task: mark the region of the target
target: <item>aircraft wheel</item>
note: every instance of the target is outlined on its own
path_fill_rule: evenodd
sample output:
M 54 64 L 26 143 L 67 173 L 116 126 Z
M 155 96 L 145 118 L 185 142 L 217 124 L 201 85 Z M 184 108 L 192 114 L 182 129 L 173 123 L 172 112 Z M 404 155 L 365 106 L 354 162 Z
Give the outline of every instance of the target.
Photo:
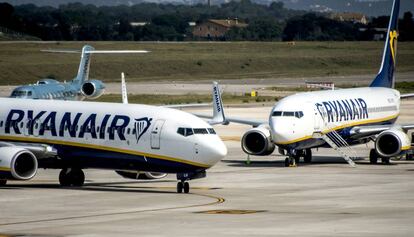
M 85 180 L 85 176 L 83 171 L 80 169 L 72 169 L 72 171 L 70 173 L 71 184 L 78 187 L 83 186 Z
M 190 187 L 189 183 L 188 182 L 184 182 L 184 187 L 183 185 L 184 193 L 189 193 Z
M 182 193 L 183 191 L 183 183 L 182 182 L 178 182 L 177 185 L 177 193 Z
M 373 149 L 371 149 L 369 157 L 371 165 L 372 164 L 377 164 L 377 161 L 378 159 L 376 151 Z
M 84 172 L 80 169 L 69 169 L 71 170 L 66 169 L 62 169 L 62 170 L 59 175 L 59 181 L 62 187 L 63 186 L 81 186 L 84 184 L 85 178 Z
M 62 169 L 59 175 L 59 182 L 61 186 L 69 186 L 71 185 L 69 175 L 70 173 L 71 172 L 66 169 Z
M 5 179 L 0 179 L 0 188 L 2 186 L 6 186 L 7 182 L 7 180 Z
M 285 163 L 285 167 L 289 167 L 290 162 L 289 158 L 286 158 L 285 161 L 284 165 Z
M 305 150 L 304 159 L 304 163 L 311 163 L 312 161 L 312 151 L 311 149 L 307 149 Z
M 383 164 L 390 164 L 390 158 L 382 158 L 381 160 Z

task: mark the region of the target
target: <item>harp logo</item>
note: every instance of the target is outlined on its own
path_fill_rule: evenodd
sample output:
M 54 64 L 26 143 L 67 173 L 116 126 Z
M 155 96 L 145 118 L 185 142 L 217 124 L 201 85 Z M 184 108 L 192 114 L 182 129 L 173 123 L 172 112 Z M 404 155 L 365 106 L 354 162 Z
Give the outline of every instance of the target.
M 144 117 L 143 118 L 137 119 L 135 119 L 135 134 L 137 142 L 138 143 L 140 138 L 141 138 L 143 134 L 147 131 L 151 124 L 152 118 Z
M 396 61 L 395 62 L 396 50 L 398 34 L 397 31 L 393 30 L 395 31 L 390 31 L 390 36 L 389 34 L 390 40 L 389 39 L 391 54 L 393 61 L 394 65 Z

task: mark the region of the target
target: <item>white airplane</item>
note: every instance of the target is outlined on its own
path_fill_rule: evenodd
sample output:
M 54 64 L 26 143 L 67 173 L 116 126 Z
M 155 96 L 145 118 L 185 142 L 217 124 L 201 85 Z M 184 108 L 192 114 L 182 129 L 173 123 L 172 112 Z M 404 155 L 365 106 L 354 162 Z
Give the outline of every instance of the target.
M 397 44 L 397 25 L 400 1 L 394 0 L 383 55 L 381 67 L 378 74 L 369 87 L 323 91 L 300 93 L 286 97 L 275 104 L 269 116 L 269 121 L 263 121 L 226 117 L 225 121 L 251 125 L 255 127 L 246 132 L 242 138 L 242 148 L 245 153 L 252 155 L 264 156 L 272 154 L 278 145 L 280 153 L 289 155 L 285 162 L 285 166 L 292 166 L 299 161 L 300 157 L 304 157 L 304 162 L 311 162 L 312 158 L 311 149 L 321 147 L 331 147 L 338 151 L 347 161 L 351 166 L 355 165 L 352 159 L 357 157 L 349 145 L 363 144 L 371 141 L 375 141 L 375 149 L 370 150 L 370 162 L 375 164 L 380 157 L 383 163 L 389 163 L 389 158 L 401 155 L 411 148 L 411 138 L 407 135 L 408 130 L 414 128 L 414 124 L 408 125 L 394 124 L 400 113 L 400 98 L 414 96 L 414 94 L 400 95 L 399 91 L 393 89 L 395 80 L 394 75 Z
M 59 181 L 62 186 L 82 186 L 85 179 L 82 169 L 91 168 L 114 170 L 119 171 L 122 176 L 130 177 L 127 171 L 138 171 L 168 173 L 176 173 L 179 181 L 177 185 L 177 192 L 183 192 L 188 193 L 190 188 L 188 180 L 205 177 L 207 169 L 211 167 L 226 155 L 227 150 L 224 144 L 211 126 L 201 119 L 191 114 L 175 109 L 155 106 L 109 103 L 41 100 L 24 100 L 12 98 L 0 98 L 0 185 L 6 185 L 7 180 L 29 180 L 35 176 L 38 168 L 45 168 L 62 169 L 59 176 Z

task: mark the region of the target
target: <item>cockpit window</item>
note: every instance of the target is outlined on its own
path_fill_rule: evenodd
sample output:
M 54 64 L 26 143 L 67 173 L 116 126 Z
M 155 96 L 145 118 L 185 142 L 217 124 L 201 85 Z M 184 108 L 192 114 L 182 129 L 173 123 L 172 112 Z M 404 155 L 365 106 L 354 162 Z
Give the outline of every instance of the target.
M 295 117 L 299 118 L 303 117 L 303 112 L 302 111 L 298 111 L 296 112 L 295 113 Z
M 212 134 L 216 134 L 215 130 L 212 128 L 208 128 L 209 133 Z
M 302 118 L 304 115 L 302 111 L 274 111 L 272 114 L 273 117 L 291 117 Z
M 31 96 L 32 95 L 32 91 L 18 90 L 16 90 L 12 92 L 11 97 L 18 98 L 16 97 L 20 97 Z
M 282 111 L 274 111 L 272 115 L 273 116 L 282 116 Z
M 194 133 L 197 134 L 208 134 L 208 132 L 206 128 L 194 128 Z
M 215 130 L 212 128 L 186 128 L 180 127 L 177 129 L 177 133 L 181 135 L 186 137 L 195 134 L 216 134 Z
M 194 133 L 192 128 L 183 128 L 181 127 L 177 129 L 177 133 L 181 135 L 186 137 L 189 136 L 193 135 Z

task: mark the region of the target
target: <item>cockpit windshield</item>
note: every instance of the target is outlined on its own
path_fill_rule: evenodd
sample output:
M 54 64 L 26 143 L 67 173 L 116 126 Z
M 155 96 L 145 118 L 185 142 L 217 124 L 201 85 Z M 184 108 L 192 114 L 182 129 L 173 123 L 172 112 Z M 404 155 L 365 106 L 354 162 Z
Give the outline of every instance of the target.
M 186 137 L 189 136 L 196 134 L 203 134 L 201 135 L 208 134 L 216 134 L 215 130 L 212 128 L 186 128 L 180 127 L 177 129 L 177 133 L 181 135 Z
M 274 111 L 272 114 L 273 117 L 291 117 L 302 118 L 304 115 L 302 111 Z
M 20 90 L 16 90 L 12 92 L 11 97 L 16 98 L 27 97 L 31 97 L 32 95 L 32 91 Z

